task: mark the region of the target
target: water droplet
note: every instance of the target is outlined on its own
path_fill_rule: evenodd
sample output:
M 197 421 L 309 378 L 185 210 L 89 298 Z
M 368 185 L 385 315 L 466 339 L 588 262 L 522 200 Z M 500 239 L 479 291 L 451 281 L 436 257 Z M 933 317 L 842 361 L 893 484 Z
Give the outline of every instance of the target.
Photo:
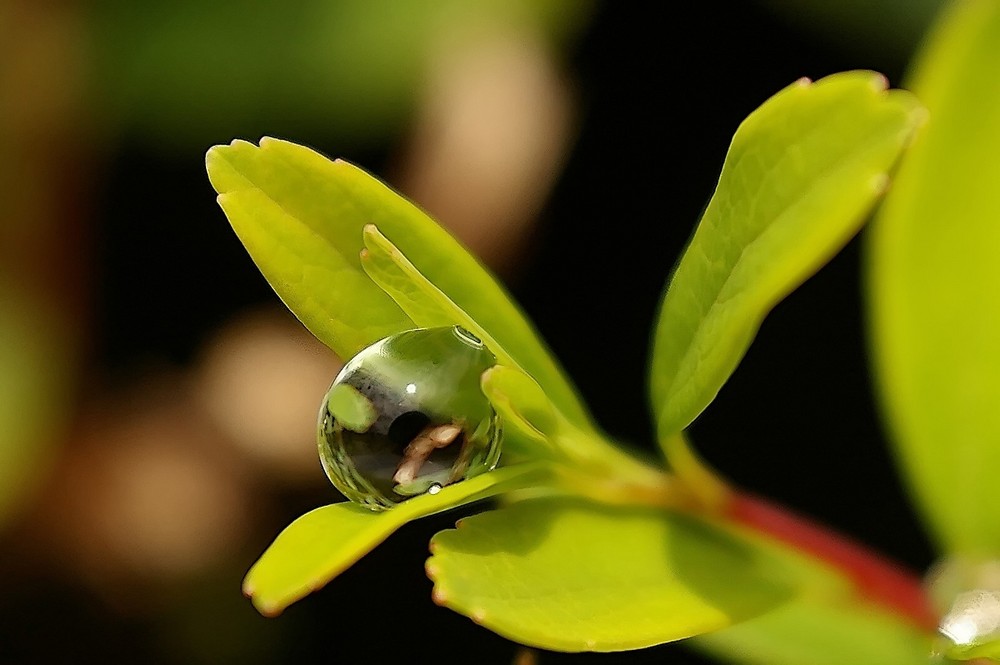
M 936 565 L 929 577 L 929 594 L 943 613 L 939 626 L 940 638 L 935 646 L 936 651 L 950 658 L 967 661 L 973 654 L 1000 653 L 1000 560 L 965 556 L 950 558 Z
M 479 339 L 461 327 L 448 327 L 412 330 L 385 338 L 361 351 L 344 366 L 323 401 L 319 416 L 318 444 L 321 460 L 331 482 L 349 499 L 380 511 L 419 494 L 439 492 L 443 487 L 495 468 L 500 454 L 501 422 L 480 388 L 480 375 L 497 362 L 494 356 Z

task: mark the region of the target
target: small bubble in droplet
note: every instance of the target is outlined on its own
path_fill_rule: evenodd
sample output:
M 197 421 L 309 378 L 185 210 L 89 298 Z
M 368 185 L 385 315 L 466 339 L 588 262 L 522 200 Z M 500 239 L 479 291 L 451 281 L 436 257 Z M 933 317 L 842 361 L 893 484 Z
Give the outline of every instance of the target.
M 468 330 L 460 326 L 454 326 L 453 330 L 455 335 L 464 342 L 473 347 L 479 349 L 485 348 L 483 342 L 474 334 Z
M 378 341 L 352 358 L 334 381 L 320 409 L 318 441 L 321 460 L 331 482 L 347 497 L 374 510 L 387 509 L 402 501 L 426 493 L 437 494 L 443 487 L 495 468 L 500 453 L 501 421 L 480 388 L 480 375 L 496 363 L 495 357 L 476 336 L 457 326 L 407 331 Z

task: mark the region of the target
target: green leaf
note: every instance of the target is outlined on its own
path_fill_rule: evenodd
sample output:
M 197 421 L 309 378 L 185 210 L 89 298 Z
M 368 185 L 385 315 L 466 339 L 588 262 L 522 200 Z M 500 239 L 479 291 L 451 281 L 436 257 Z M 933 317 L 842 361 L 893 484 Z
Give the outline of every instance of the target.
M 956 661 L 965 661 L 977 659 L 977 664 L 980 659 L 996 662 L 1000 659 L 1000 643 L 992 642 L 992 643 L 963 646 L 950 646 L 943 652 L 946 657 Z
M 558 51 L 584 27 L 593 3 L 576 0 L 435 0 L 396 0 L 386 3 L 363 0 L 298 0 L 292 9 L 282 3 L 258 3 L 250 12 L 241 0 L 176 0 L 168 4 L 140 6 L 127 0 L 106 0 L 87 8 L 87 26 L 94 57 L 92 71 L 99 91 L 93 100 L 106 127 L 120 127 L 145 140 L 156 140 L 159 148 L 186 151 L 210 137 L 237 127 L 294 127 L 306 133 L 334 138 L 340 143 L 382 145 L 405 129 L 436 60 L 444 54 L 469 52 L 461 47 L 498 32 L 516 37 L 526 29 Z
M 931 638 L 915 629 L 909 624 L 874 607 L 855 602 L 833 604 L 806 597 L 797 599 L 769 613 L 725 630 L 699 637 L 692 641 L 692 646 L 709 653 L 726 662 L 744 665 L 913 665 L 930 662 Z
M 485 374 L 482 381 L 483 390 L 503 419 L 505 457 L 512 453 L 516 457 L 536 457 L 551 451 L 554 441 L 549 437 L 556 432 L 558 418 L 548 397 L 541 388 L 519 368 L 506 350 L 461 309 L 422 275 L 391 242 L 372 225 L 367 225 L 364 231 L 366 249 L 362 253 L 362 265 L 370 277 L 420 326 L 461 325 L 476 334 L 497 357 L 500 364 Z
M 873 226 L 868 258 L 873 352 L 882 402 L 899 456 L 918 503 L 940 545 L 951 553 L 996 555 L 1000 550 L 1000 328 L 1000 86 L 996 82 L 1000 66 L 1000 4 L 993 0 L 970 0 L 953 5 L 921 54 L 912 77 L 912 87 L 931 112 L 931 119 L 900 169 L 892 191 Z
M 761 548 L 709 524 L 660 510 L 635 507 L 609 507 L 571 498 L 543 498 L 524 502 L 461 520 L 457 529 L 442 532 L 433 537 L 427 571 L 435 583 L 434 598 L 439 603 L 465 615 L 505 637 L 531 646 L 562 651 L 611 651 L 640 648 L 719 629 L 772 608 L 788 598 L 790 591 L 786 569 Z
M 479 337 L 502 364 L 517 365 L 515 361 L 505 347 L 421 273 L 388 238 L 381 233 L 375 225 L 365 225 L 363 232 L 365 248 L 361 253 L 361 264 L 366 273 L 403 311 L 419 327 L 431 327 L 460 325 Z
M 542 466 L 525 464 L 496 470 L 443 488 L 435 495 L 427 494 L 413 498 L 389 510 L 374 512 L 351 502 L 339 503 L 318 508 L 302 516 L 286 527 L 245 576 L 243 590 L 261 613 L 267 616 L 276 616 L 292 603 L 320 588 L 349 567 L 405 523 L 470 502 L 529 485 L 545 473 Z
M 559 428 L 558 418 L 541 388 L 525 374 L 518 369 L 497 365 L 483 374 L 480 385 L 504 424 L 504 443 L 505 455 L 511 452 L 516 456 L 536 457 L 549 452 L 555 452 L 555 435 Z
M 504 437 L 505 455 L 518 459 L 555 458 L 587 468 L 587 473 L 613 477 L 617 484 L 631 482 L 661 484 L 663 474 L 607 440 L 588 423 L 571 423 L 555 409 L 549 395 L 517 365 L 517 360 L 494 338 L 423 275 L 392 242 L 373 225 L 367 225 L 364 230 L 365 249 L 361 255 L 362 265 L 370 277 L 420 326 L 462 325 L 478 336 L 496 354 L 499 364 L 483 375 L 482 388 L 504 420 L 506 429 Z
M 651 372 L 651 394 L 661 442 L 687 427 L 710 403 L 744 355 L 766 313 L 835 254 L 857 232 L 870 208 L 885 188 L 887 175 L 923 114 L 911 96 L 903 91 L 885 91 L 886 79 L 873 72 L 849 72 L 825 78 L 813 84 L 803 79 L 775 95 L 746 119 L 735 134 L 716 189 L 667 290 L 656 327 Z
M 306 147 L 264 137 L 259 148 L 242 140 L 210 149 L 206 159 L 209 176 L 230 223 L 275 291 L 310 331 L 345 359 L 378 339 L 416 326 L 407 314 L 367 276 L 362 267 L 363 228 L 375 224 L 435 287 L 477 322 L 513 359 L 541 385 L 557 407 L 574 422 L 589 423 L 589 417 L 569 382 L 523 314 L 493 277 L 452 237 L 415 206 L 360 169 L 340 160 L 333 162 Z

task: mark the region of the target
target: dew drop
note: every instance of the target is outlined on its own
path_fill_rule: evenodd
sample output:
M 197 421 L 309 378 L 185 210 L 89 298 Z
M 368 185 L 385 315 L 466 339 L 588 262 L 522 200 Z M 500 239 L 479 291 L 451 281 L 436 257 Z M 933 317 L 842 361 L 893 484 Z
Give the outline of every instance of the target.
M 373 510 L 384 510 L 417 495 L 439 493 L 443 487 L 495 468 L 500 454 L 501 422 L 479 386 L 482 373 L 496 363 L 495 357 L 476 336 L 459 326 L 410 330 L 384 339 L 357 353 L 337 376 L 321 405 L 318 428 L 318 447 L 323 467 L 334 486 L 348 498 Z

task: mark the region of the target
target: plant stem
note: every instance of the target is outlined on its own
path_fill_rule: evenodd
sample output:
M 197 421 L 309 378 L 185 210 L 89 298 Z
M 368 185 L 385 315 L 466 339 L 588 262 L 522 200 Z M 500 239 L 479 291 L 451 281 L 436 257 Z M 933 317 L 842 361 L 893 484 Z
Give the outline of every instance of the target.
M 723 515 L 726 519 L 772 537 L 824 562 L 840 571 L 853 582 L 860 596 L 905 618 L 922 630 L 935 632 L 938 621 L 931 607 L 920 578 L 916 575 L 859 543 L 773 503 L 744 492 L 733 492 Z
M 698 498 L 708 512 L 717 512 L 730 502 L 732 491 L 728 484 L 708 465 L 701 460 L 690 445 L 683 433 L 679 433 L 665 440 L 664 449 L 670 467 Z

